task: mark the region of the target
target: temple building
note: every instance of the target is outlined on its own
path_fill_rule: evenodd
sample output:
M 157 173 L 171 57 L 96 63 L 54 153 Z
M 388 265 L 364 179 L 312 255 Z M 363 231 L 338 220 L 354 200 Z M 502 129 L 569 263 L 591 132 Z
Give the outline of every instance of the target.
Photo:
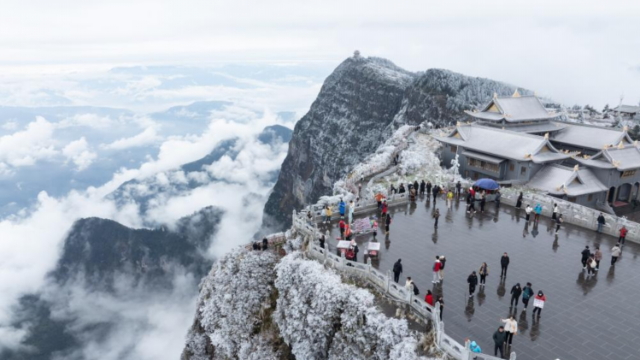
M 523 96 L 517 91 L 510 97 L 499 97 L 495 94 L 492 100 L 478 111 L 465 111 L 471 121 L 466 124 L 458 123 L 455 129 L 445 136 L 435 137 L 443 146 L 441 156 L 444 166 L 450 166 L 453 159 L 457 158 L 461 175 L 470 179 L 489 178 L 499 181 L 504 187 L 514 184 L 529 186 L 546 192 L 552 196 L 610 212 L 629 205 L 640 198 L 640 151 L 637 144 L 628 136 L 627 129 L 607 128 L 563 122 L 559 120 L 560 114 L 548 111 L 536 96 Z

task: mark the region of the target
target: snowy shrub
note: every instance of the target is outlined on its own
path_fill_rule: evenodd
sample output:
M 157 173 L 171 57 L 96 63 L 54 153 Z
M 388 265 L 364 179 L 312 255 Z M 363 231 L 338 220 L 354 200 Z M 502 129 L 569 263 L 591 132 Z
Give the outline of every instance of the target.
M 388 318 L 376 308 L 373 295 L 366 290 L 342 283 L 340 277 L 316 262 L 303 259 L 299 253 L 294 253 L 284 257 L 276 267 L 277 277 L 275 283 L 279 296 L 273 317 L 285 342 L 290 345 L 293 354 L 299 359 L 396 359 L 392 354 L 397 354 L 404 359 L 420 359 L 416 353 L 417 343 L 413 333 L 409 331 L 406 321 Z
M 273 289 L 273 283 L 275 275 L 274 268 L 277 258 L 272 252 L 248 251 L 242 248 L 238 248 L 218 261 L 214 266 L 210 274 L 202 281 L 197 319 L 214 348 L 215 359 L 240 358 L 247 358 L 239 355 L 241 352 L 246 354 L 254 350 L 269 353 L 265 348 L 265 341 L 256 338 L 257 328 L 260 324 L 264 303 L 268 301 Z M 203 340 L 197 331 L 192 330 L 187 341 L 187 348 L 195 355 L 201 356 L 203 352 Z M 192 355 L 191 359 L 201 359 Z

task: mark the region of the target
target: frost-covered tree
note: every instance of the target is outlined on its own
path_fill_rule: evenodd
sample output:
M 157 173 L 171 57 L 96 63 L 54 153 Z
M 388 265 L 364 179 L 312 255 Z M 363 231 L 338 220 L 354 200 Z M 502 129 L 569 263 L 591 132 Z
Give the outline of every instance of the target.
M 277 355 L 259 331 L 272 293 L 275 275 L 274 268 L 277 258 L 272 252 L 250 251 L 240 248 L 222 258 L 216 263 L 208 276 L 202 281 L 198 309 L 194 325 L 188 335 L 184 358 L 194 360 L 239 358 L 276 359 Z M 248 354 L 257 354 L 261 357 L 249 357 Z M 206 350 L 209 343 L 213 351 Z
M 373 295 L 369 292 L 343 283 L 338 275 L 325 269 L 320 263 L 303 259 L 299 253 L 294 253 L 287 256 L 276 266 L 277 276 L 275 283 L 279 296 L 273 317 L 285 342 L 290 345 L 293 354 L 299 359 L 420 359 L 416 352 L 417 342 L 415 336 L 408 328 L 406 321 L 388 318 L 376 308 Z

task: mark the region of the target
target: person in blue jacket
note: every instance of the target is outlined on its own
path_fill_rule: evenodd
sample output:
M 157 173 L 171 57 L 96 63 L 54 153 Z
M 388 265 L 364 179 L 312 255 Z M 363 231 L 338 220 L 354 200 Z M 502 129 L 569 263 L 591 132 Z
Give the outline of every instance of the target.
M 346 208 L 346 206 L 345 202 L 341 199 L 340 198 L 339 208 L 339 212 L 341 217 L 344 217 Z
M 481 349 L 479 345 L 474 341 L 471 341 L 469 349 L 474 353 L 481 353 Z M 472 358 L 475 359 L 477 359 L 477 357 Z
M 540 204 L 538 203 L 534 209 L 535 215 L 535 221 L 538 222 L 541 214 L 542 208 Z

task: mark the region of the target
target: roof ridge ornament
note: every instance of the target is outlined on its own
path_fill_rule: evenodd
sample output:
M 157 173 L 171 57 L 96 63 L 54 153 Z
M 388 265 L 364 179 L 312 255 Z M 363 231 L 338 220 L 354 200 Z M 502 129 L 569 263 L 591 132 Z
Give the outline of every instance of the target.
M 497 92 L 494 92 L 493 97 L 493 99 L 496 99 L 498 97 Z
M 579 170 L 579 166 L 577 163 L 574 167 L 573 171 L 576 172 L 580 171 Z
M 628 125 L 624 125 L 623 127 L 623 131 L 626 132 L 630 131 L 629 130 L 629 129 Z
M 624 145 L 622 139 L 618 145 L 618 149 L 624 149 Z
M 516 88 L 512 96 L 512 98 L 517 98 L 521 97 L 520 93 L 518 92 L 518 88 Z
M 603 147 L 603 150 L 607 150 L 611 147 L 610 146 L 609 144 L 605 144 Z
M 544 135 L 544 139 L 548 140 L 549 138 L 549 134 L 547 131 Z
M 614 161 L 613 160 L 612 165 L 617 168 L 621 165 L 621 162 L 619 161 Z

